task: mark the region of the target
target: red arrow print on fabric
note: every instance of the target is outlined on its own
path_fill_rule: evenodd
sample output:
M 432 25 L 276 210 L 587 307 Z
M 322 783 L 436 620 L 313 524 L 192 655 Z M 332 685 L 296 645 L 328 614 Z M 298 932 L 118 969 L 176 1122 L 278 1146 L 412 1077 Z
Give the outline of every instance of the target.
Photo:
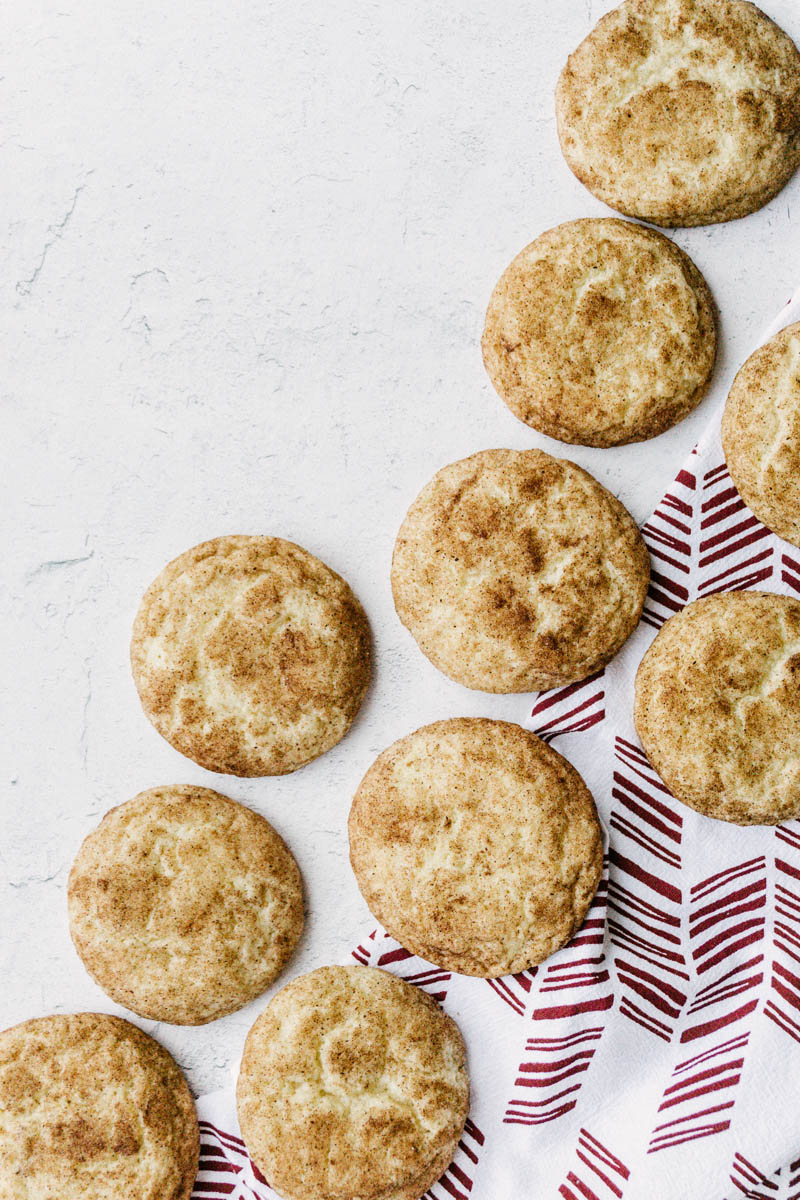
M 649 522 L 641 530 L 652 559 L 651 580 L 642 620 L 653 628 L 659 629 L 666 619 L 685 606 L 689 599 L 688 582 L 692 559 L 691 534 L 697 484 L 696 475 L 683 469 L 677 477 L 671 490 L 658 506 Z
M 533 968 L 527 971 L 511 976 L 485 980 L 486 983 L 505 1004 L 518 1016 L 524 1016 L 529 998 L 533 987 L 538 968 Z
M 579 1133 L 575 1154 L 580 1165 L 568 1173 L 565 1181 L 559 1188 L 559 1195 L 566 1200 L 621 1200 L 630 1175 L 628 1167 L 583 1127 Z
M 737 1152 L 734 1157 L 730 1177 L 737 1194 L 742 1196 L 749 1200 L 779 1200 L 780 1184 L 780 1173 L 770 1177 L 763 1173 L 743 1155 Z
M 192 1193 L 192 1200 L 258 1200 L 257 1196 L 245 1179 L 246 1174 L 262 1185 L 268 1186 L 267 1182 L 252 1162 L 241 1138 L 220 1129 L 208 1121 L 201 1120 L 199 1124 L 201 1137 L 199 1171 Z
M 800 1159 L 794 1161 L 788 1167 L 784 1167 L 770 1175 L 762 1171 L 742 1154 L 738 1152 L 734 1155 L 730 1178 L 734 1189 L 732 1196 L 743 1197 L 747 1200 L 800 1200 Z
M 549 742 L 562 734 L 588 730 L 605 719 L 606 712 L 605 707 L 604 669 L 584 680 L 542 693 L 533 705 L 531 719 L 533 731 L 544 741 Z
M 795 592 L 800 593 L 800 561 L 795 557 L 785 554 L 781 558 L 782 571 L 781 573 L 782 581 L 790 586 Z
M 780 851 L 775 858 L 775 901 L 774 950 L 770 997 L 764 1011 L 768 1019 L 796 1042 L 800 1041 L 800 834 L 791 826 L 779 826 L 774 834 Z
M 440 1179 L 425 1195 L 430 1200 L 468 1200 L 474 1184 L 475 1170 L 478 1165 L 481 1152 L 485 1143 L 485 1136 L 469 1118 L 465 1126 L 454 1160 Z
M 361 965 L 383 968 L 425 991 L 440 1003 L 444 1003 L 452 973 L 438 968 L 407 951 L 382 930 L 373 930 L 369 937 L 352 951 L 352 957 Z
M 514 1089 L 503 1118 L 504 1124 L 541 1125 L 559 1119 L 575 1108 L 578 1094 L 596 1051 L 605 1026 L 606 1015 L 614 1003 L 613 987 L 606 959 L 605 924 L 607 901 L 607 881 L 604 877 L 582 927 L 570 944 L 549 967 L 539 969 L 532 1019 L 537 1027 L 525 1041 L 523 1057 L 514 1080 Z
M 742 590 L 759 586 L 772 576 L 774 554 L 772 545 L 762 545 L 771 534 L 745 506 L 732 483 L 725 463 L 705 473 L 703 491 L 699 566 L 702 572 L 697 594 L 703 596 L 725 591 Z M 738 557 L 746 548 L 748 552 L 744 558 Z M 732 557 L 737 557 L 735 564 L 728 563 Z
M 611 829 L 616 835 L 609 856 L 609 938 L 616 951 L 614 963 L 620 987 L 620 1013 L 659 1039 L 669 1042 L 686 1001 L 689 978 L 682 947 L 681 930 L 681 849 L 684 820 L 672 795 L 651 767 L 641 748 L 618 736 L 615 743 L 615 755 L 618 766 L 613 775 Z
M 691 888 L 689 928 L 693 966 L 702 985 L 695 991 L 686 1013 L 694 1020 L 683 1028 L 679 1042 L 688 1047 L 699 1043 L 698 1049 L 676 1065 L 659 1107 L 659 1121 L 652 1133 L 648 1154 L 719 1133 L 728 1129 L 750 1035 L 749 1019 L 758 1005 L 758 989 L 763 980 L 763 943 L 766 921 L 766 859 L 760 856 L 715 873 Z

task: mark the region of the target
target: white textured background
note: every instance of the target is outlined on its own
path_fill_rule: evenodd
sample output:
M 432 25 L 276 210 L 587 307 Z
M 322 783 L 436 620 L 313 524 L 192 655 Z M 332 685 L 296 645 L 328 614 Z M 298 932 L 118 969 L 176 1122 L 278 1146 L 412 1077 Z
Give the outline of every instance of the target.
M 563 59 L 611 4 L 601 0 L 474 0 L 435 6 L 427 0 L 321 0 L 164 3 L 160 0 L 8 0 L 0 24 L 0 290 L 0 378 L 4 490 L 2 797 L 0 801 L 0 1028 L 36 1014 L 85 1008 L 117 1011 L 85 974 L 68 940 L 65 881 L 77 845 L 108 808 L 148 786 L 172 782 L 210 784 L 260 809 L 286 837 L 304 870 L 310 911 L 307 932 L 290 973 L 340 958 L 370 922 L 348 867 L 345 822 L 352 792 L 375 754 L 396 737 L 431 719 L 462 713 L 522 718 L 524 700 L 469 693 L 435 673 L 395 618 L 387 579 L 393 537 L 408 503 L 439 465 L 487 446 L 559 448 L 517 422 L 495 396 L 483 372 L 478 344 L 485 304 L 498 274 L 524 243 L 560 220 L 606 212 L 570 175 L 557 149 L 552 94 Z M 375 680 L 355 729 L 339 747 L 292 777 L 245 782 L 211 775 L 178 755 L 151 729 L 140 711 L 126 661 L 131 622 L 142 591 L 169 558 L 208 536 L 236 532 L 271 532 L 298 541 L 347 577 L 371 616 L 376 648 Z M 734 370 L 800 275 L 800 181 L 796 180 L 766 209 L 745 221 L 675 235 L 705 272 L 722 310 L 722 376 Z M 596 474 L 643 520 L 704 423 L 704 409 L 655 442 L 613 451 L 562 449 Z M 205 1029 L 156 1028 L 199 1092 L 220 1085 L 262 1001 Z M 763 0 L 768 11 L 800 41 L 797 0 Z

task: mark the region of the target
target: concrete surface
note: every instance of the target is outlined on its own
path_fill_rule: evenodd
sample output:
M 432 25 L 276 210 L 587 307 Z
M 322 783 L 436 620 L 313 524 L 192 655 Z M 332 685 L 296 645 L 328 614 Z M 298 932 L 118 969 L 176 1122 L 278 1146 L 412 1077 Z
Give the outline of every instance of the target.
M 348 867 L 345 821 L 353 789 L 377 751 L 428 719 L 463 713 L 523 718 L 526 699 L 472 694 L 435 673 L 394 616 L 387 571 L 395 531 L 416 490 L 444 463 L 487 446 L 559 448 L 517 422 L 495 396 L 482 369 L 478 340 L 489 290 L 513 254 L 540 231 L 564 219 L 607 212 L 575 181 L 559 155 L 551 96 L 563 59 L 611 4 L 594 0 L 476 0 L 440 5 L 359 0 L 163 4 L 154 0 L 10 0 L 0 52 L 0 250 L 4 565 L 2 589 L 5 674 L 0 815 L 0 1028 L 36 1014 L 87 1008 L 116 1011 L 85 973 L 67 938 L 64 886 L 74 851 L 105 810 L 147 786 L 174 781 L 213 785 L 261 810 L 289 840 L 305 875 L 311 916 L 291 973 L 341 958 L 371 922 Z M 152 730 L 139 709 L 127 662 L 130 625 L 142 591 L 169 558 L 204 538 L 228 532 L 270 532 L 299 541 L 349 578 L 371 617 L 377 654 L 374 683 L 355 729 L 339 747 L 293 777 L 246 782 L 210 775 L 178 755 Z M 707 276 L 722 311 L 721 383 L 751 350 L 758 332 L 800 280 L 800 179 L 745 222 L 675 234 Z M 568 449 L 644 519 L 705 423 L 704 410 L 649 444 L 612 451 Z M 200 1092 L 222 1084 L 262 1001 L 204 1029 L 157 1028 Z M 769 12 L 800 40 L 797 0 L 763 0 Z

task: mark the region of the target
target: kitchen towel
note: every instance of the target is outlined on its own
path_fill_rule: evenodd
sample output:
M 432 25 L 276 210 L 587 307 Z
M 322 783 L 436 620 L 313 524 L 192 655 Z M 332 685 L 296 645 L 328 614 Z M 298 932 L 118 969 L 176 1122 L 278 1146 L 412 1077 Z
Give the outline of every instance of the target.
M 718 591 L 753 588 L 800 595 L 800 551 L 768 532 L 741 502 L 726 469 L 720 439 L 720 419 L 727 388 L 718 384 L 708 400 L 709 428 L 642 530 L 652 555 L 652 579 L 642 623 L 612 665 L 590 679 L 528 699 L 524 724 L 552 743 L 581 771 L 598 803 L 607 838 L 605 875 L 586 921 L 570 945 L 534 970 L 490 982 L 451 974 L 408 954 L 381 930 L 373 930 L 352 953 L 356 961 L 389 969 L 435 996 L 458 1022 L 466 1038 L 473 1092 L 471 1112 L 455 1160 L 427 1196 L 436 1200 L 800 1200 L 800 824 L 746 829 L 701 817 L 672 798 L 643 755 L 632 724 L 634 676 L 641 658 L 663 622 L 689 601 Z M 236 1122 L 233 1088 L 199 1099 L 203 1158 L 194 1196 L 275 1200 L 276 1195 L 249 1162 Z M 763 341 L 800 316 L 800 291 L 766 331 Z

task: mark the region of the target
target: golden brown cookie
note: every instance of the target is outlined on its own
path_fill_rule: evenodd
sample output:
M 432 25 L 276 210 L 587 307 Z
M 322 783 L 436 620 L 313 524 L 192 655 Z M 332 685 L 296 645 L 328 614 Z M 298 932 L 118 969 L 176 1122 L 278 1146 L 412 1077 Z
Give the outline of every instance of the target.
M 687 415 L 705 395 L 715 361 L 716 337 L 713 301 L 704 279 L 687 255 L 660 233 L 629 222 L 608 218 L 572 221 L 545 232 L 516 256 L 496 285 L 488 307 L 482 344 L 485 366 L 497 392 L 517 417 L 545 434 L 566 442 L 603 447 L 639 441 L 658 435 Z
M 281 973 L 304 928 L 301 874 L 292 855 L 273 827 L 262 816 L 208 788 L 170 786 L 148 790 L 109 812 L 81 846 L 70 873 L 68 889 L 70 930 L 77 950 L 87 970 L 112 999 L 148 1019 L 193 1025 L 206 1023 L 242 1007 L 261 993 Z
M 730 474 L 742 498 L 755 515 L 771 530 L 796 546 L 800 546 L 800 322 L 785 329 L 753 354 L 738 373 L 728 398 L 722 421 L 722 439 Z
M 295 979 L 274 996 L 247 1036 L 237 1087 L 238 1118 L 250 1156 L 285 1200 L 416 1200 L 444 1173 L 455 1152 L 469 1108 L 469 1087 L 463 1040 L 456 1024 L 426 994 L 394 976 L 372 967 L 331 965 Z
M 366 615 L 346 582 L 317 558 L 295 544 L 274 537 L 232 536 L 218 538 L 194 547 L 168 564 L 144 595 L 134 626 L 131 648 L 132 672 L 146 716 L 172 746 L 207 769 L 242 776 L 277 775 L 296 770 L 338 743 L 350 727 L 368 686 L 370 670 L 369 632 Z
M 442 468 L 414 501 L 397 536 L 392 565 L 392 586 L 397 613 L 433 664 L 460 684 L 489 692 L 524 692 L 550 688 L 587 677 L 611 660 L 638 623 L 649 582 L 649 556 L 634 521 L 623 505 L 589 474 L 571 462 L 537 451 L 487 450 Z
M 580 775 L 563 757 L 530 732 L 512 723 L 476 718 L 437 721 L 397 741 L 380 755 L 363 779 L 353 801 L 349 821 L 351 863 L 364 899 L 384 928 L 407 949 L 446 970 L 487 977 L 521 972 L 540 962 L 567 943 L 583 921 L 602 875 L 602 836 L 594 802 Z
M 635 724 L 646 755 L 676 797 L 702 814 L 743 825 L 776 824 L 800 815 L 800 601 L 779 595 L 754 591 L 719 594 L 696 601 L 667 621 L 642 660 L 636 677 Z
M 742 0 L 627 0 L 618 8 L 604 16 L 568 60 L 557 86 L 556 105 L 561 148 L 572 171 L 597 197 L 618 211 L 666 226 L 691 226 L 730 220 L 758 210 L 778 193 L 800 164 L 800 55 L 790 38 L 755 6 Z
M 0 1033 L 0 1197 L 11 1200 L 189 1200 L 198 1169 L 199 1131 L 192 1097 L 182 1073 L 168 1052 L 142 1031 L 120 1018 L 90 1013 L 32 1019 Z

